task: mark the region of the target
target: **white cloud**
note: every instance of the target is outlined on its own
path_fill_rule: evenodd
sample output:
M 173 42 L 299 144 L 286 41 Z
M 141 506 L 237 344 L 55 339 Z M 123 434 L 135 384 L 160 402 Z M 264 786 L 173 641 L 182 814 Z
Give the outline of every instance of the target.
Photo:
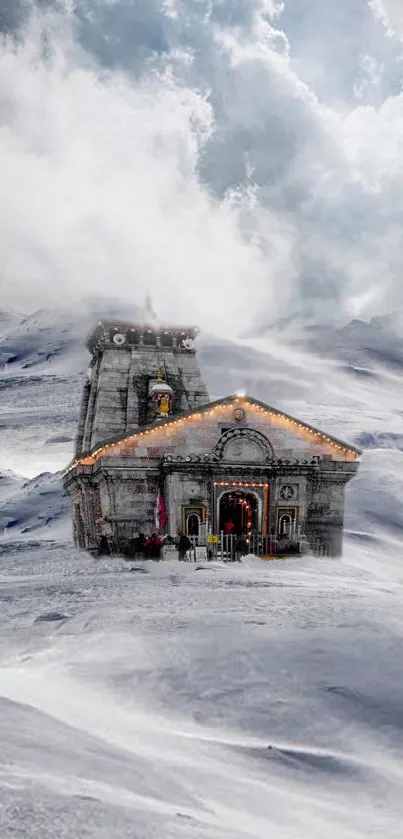
M 149 287 L 163 316 L 190 318 L 221 331 L 238 331 L 252 320 L 303 309 L 317 314 L 370 314 L 403 304 L 400 269 L 403 259 L 401 236 L 403 193 L 401 139 L 403 132 L 403 103 L 396 88 L 381 92 L 389 77 L 385 55 L 390 40 L 379 25 L 371 37 L 383 39 L 375 58 L 362 42 L 358 64 L 350 69 L 350 89 L 345 99 L 334 100 L 334 88 L 329 82 L 329 98 L 303 75 L 303 62 L 295 60 L 292 27 L 278 3 L 259 0 L 153 0 L 146 4 L 125 0 L 83 0 L 70 15 L 45 19 L 51 55 L 43 56 L 43 18 L 39 16 L 16 45 L 10 38 L 3 43 L 0 67 L 1 118 L 0 145 L 3 209 L 0 218 L 0 246 L 3 257 L 2 296 L 7 303 L 31 307 L 96 293 L 140 299 Z M 337 4 L 337 27 L 352 25 L 348 14 L 343 17 Z
M 403 6 L 401 0 L 369 0 L 369 5 L 377 16 L 385 26 L 390 34 L 396 34 L 403 38 Z
M 3 96 L 0 148 L 3 203 L 0 227 L 0 248 L 3 258 L 2 299 L 29 308 L 49 302 L 80 300 L 82 293 L 116 294 L 137 300 L 150 287 L 160 312 L 178 318 L 187 314 L 220 328 L 225 310 L 231 322 L 241 325 L 250 301 L 250 283 L 261 285 L 268 272 L 257 247 L 242 240 L 238 230 L 238 215 L 246 210 L 246 202 L 216 201 L 198 182 L 195 170 L 200 149 L 210 130 L 211 111 L 202 96 L 177 85 L 167 76 L 150 78 L 133 86 L 124 74 L 108 74 L 101 80 L 94 67 L 83 65 L 83 58 L 67 40 L 58 40 L 59 51 L 49 61 L 39 59 L 41 39 L 33 29 L 18 48 L 10 43 L 3 51 L 0 74 L 0 86 Z

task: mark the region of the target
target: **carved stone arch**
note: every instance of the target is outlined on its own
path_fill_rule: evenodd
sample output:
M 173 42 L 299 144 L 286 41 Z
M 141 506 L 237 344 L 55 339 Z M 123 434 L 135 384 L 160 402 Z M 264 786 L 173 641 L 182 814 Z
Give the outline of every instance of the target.
M 213 450 L 213 454 L 220 460 L 227 460 L 230 462 L 260 463 L 265 462 L 270 462 L 274 457 L 274 453 L 271 445 L 268 439 L 261 433 L 253 429 L 247 428 L 234 428 L 223 432 Z

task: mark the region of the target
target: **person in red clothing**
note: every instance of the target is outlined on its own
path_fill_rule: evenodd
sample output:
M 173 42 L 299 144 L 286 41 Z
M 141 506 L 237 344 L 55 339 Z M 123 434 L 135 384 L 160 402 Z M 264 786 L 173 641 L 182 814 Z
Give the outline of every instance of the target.
M 161 554 L 161 549 L 163 545 L 163 541 L 159 539 L 158 535 L 154 533 L 145 541 L 144 546 L 145 553 L 147 558 L 154 559 L 159 559 Z
M 229 521 L 225 523 L 224 527 L 224 531 L 225 535 L 231 535 L 234 533 L 235 527 L 235 526 L 234 522 L 230 521 Z

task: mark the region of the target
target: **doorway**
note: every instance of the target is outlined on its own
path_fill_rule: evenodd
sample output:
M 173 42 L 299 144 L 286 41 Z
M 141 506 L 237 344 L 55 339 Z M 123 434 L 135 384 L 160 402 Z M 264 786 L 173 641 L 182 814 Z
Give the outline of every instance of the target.
M 223 494 L 219 503 L 219 531 L 229 534 L 239 535 L 244 534 L 248 535 L 252 530 L 259 530 L 258 499 L 254 493 L 234 489 Z
M 297 517 L 297 507 L 279 507 L 277 510 L 277 537 L 289 537 L 296 531 Z
M 184 506 L 182 509 L 182 529 L 184 533 L 190 537 L 198 537 L 202 535 L 204 522 L 206 517 L 206 508 L 201 505 L 199 506 Z

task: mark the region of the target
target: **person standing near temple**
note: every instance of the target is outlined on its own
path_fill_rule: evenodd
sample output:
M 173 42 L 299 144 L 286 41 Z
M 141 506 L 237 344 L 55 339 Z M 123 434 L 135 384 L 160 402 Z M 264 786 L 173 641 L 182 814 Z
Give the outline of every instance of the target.
M 110 556 L 111 552 L 108 540 L 106 536 L 102 535 L 99 542 L 98 549 L 98 556 Z
M 178 551 L 179 557 L 178 557 L 180 561 L 184 561 L 186 558 L 186 553 L 192 546 L 190 539 L 180 529 L 178 532 L 178 537 L 176 545 Z
M 235 561 L 242 562 L 242 557 L 246 555 L 249 551 L 249 547 L 247 539 L 245 534 L 241 534 L 237 541 L 235 545 Z
M 147 558 L 156 560 L 160 559 L 161 553 L 161 549 L 163 545 L 162 539 L 161 541 L 155 532 L 146 541 L 144 544 L 145 553 Z
M 224 531 L 225 535 L 231 535 L 233 534 L 235 529 L 235 525 L 233 521 L 229 521 L 225 523 L 224 527 Z

